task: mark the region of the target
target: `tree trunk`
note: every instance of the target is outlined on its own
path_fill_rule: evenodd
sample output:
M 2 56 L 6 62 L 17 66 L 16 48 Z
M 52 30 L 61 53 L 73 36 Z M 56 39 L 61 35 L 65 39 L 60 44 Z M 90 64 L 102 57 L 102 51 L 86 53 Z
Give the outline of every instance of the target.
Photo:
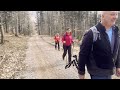
M 5 43 L 4 42 L 4 32 L 2 24 L 0 24 L 0 28 L 1 36 L 1 44 Z
M 16 20 L 16 25 L 15 32 L 15 36 L 18 37 L 18 13 L 17 11 Z

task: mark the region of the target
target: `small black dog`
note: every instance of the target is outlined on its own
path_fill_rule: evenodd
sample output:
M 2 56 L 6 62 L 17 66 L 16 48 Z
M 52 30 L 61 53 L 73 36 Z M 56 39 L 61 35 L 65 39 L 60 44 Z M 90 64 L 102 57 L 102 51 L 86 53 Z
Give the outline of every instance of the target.
M 75 58 L 74 60 L 68 63 L 65 67 L 66 70 L 68 68 L 73 64 L 74 67 L 75 65 L 78 70 L 78 64 L 77 55 L 72 56 Z

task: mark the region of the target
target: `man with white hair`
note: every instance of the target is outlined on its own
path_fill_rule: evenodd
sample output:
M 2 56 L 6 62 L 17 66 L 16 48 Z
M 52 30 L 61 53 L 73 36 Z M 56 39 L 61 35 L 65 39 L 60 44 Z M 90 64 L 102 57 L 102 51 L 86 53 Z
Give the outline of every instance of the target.
M 120 41 L 118 33 L 118 28 L 115 24 L 116 21 L 118 17 L 118 11 L 102 11 L 101 14 L 101 18 L 100 23 L 99 21 L 97 25 L 95 25 L 97 32 L 99 32 L 99 37 L 94 41 L 93 37 L 94 39 L 93 31 L 91 29 L 87 32 L 85 34 L 83 38 L 82 42 L 80 46 L 80 49 L 78 62 L 79 70 L 78 68 L 79 78 L 81 79 L 85 79 L 85 66 L 87 66 L 88 73 L 90 74 L 91 79 L 112 79 L 112 75 L 116 73 L 116 74 L 119 78 L 120 74 L 120 50 L 119 48 L 120 44 L 119 40 Z

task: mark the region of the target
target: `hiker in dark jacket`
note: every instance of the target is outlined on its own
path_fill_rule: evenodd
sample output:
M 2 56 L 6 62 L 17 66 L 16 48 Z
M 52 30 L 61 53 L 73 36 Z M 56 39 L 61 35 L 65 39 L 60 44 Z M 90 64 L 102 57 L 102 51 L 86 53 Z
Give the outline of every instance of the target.
M 66 32 L 63 36 L 62 38 L 63 46 L 64 51 L 62 57 L 64 61 L 64 59 L 66 55 L 68 50 L 68 62 L 72 61 L 71 60 L 71 46 L 73 42 L 72 34 L 70 28 L 67 28 Z
M 119 78 L 120 74 L 120 50 L 119 45 L 120 47 L 120 41 L 118 33 L 118 28 L 115 24 L 116 20 L 118 17 L 118 12 L 116 11 L 102 11 L 101 14 L 101 22 L 100 22 L 96 25 L 95 26 L 100 33 L 100 34 L 96 41 L 93 41 L 93 33 L 91 29 L 86 33 L 85 34 L 83 38 L 82 43 L 80 46 L 80 49 L 78 63 L 79 69 L 78 71 L 80 80 L 85 78 L 85 65 L 87 68 L 87 70 L 90 75 L 91 79 L 112 79 L 112 75 L 116 73 L 116 74 Z

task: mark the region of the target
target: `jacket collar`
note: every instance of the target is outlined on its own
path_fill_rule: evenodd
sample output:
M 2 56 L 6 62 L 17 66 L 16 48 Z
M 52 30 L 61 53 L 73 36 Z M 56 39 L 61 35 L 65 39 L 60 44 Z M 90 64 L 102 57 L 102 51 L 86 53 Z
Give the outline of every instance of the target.
M 107 31 L 106 30 L 104 26 L 99 22 L 97 25 L 95 25 L 98 30 L 98 31 L 103 32 Z M 112 25 L 112 30 L 117 31 L 117 33 L 119 29 L 114 25 L 113 27 Z

